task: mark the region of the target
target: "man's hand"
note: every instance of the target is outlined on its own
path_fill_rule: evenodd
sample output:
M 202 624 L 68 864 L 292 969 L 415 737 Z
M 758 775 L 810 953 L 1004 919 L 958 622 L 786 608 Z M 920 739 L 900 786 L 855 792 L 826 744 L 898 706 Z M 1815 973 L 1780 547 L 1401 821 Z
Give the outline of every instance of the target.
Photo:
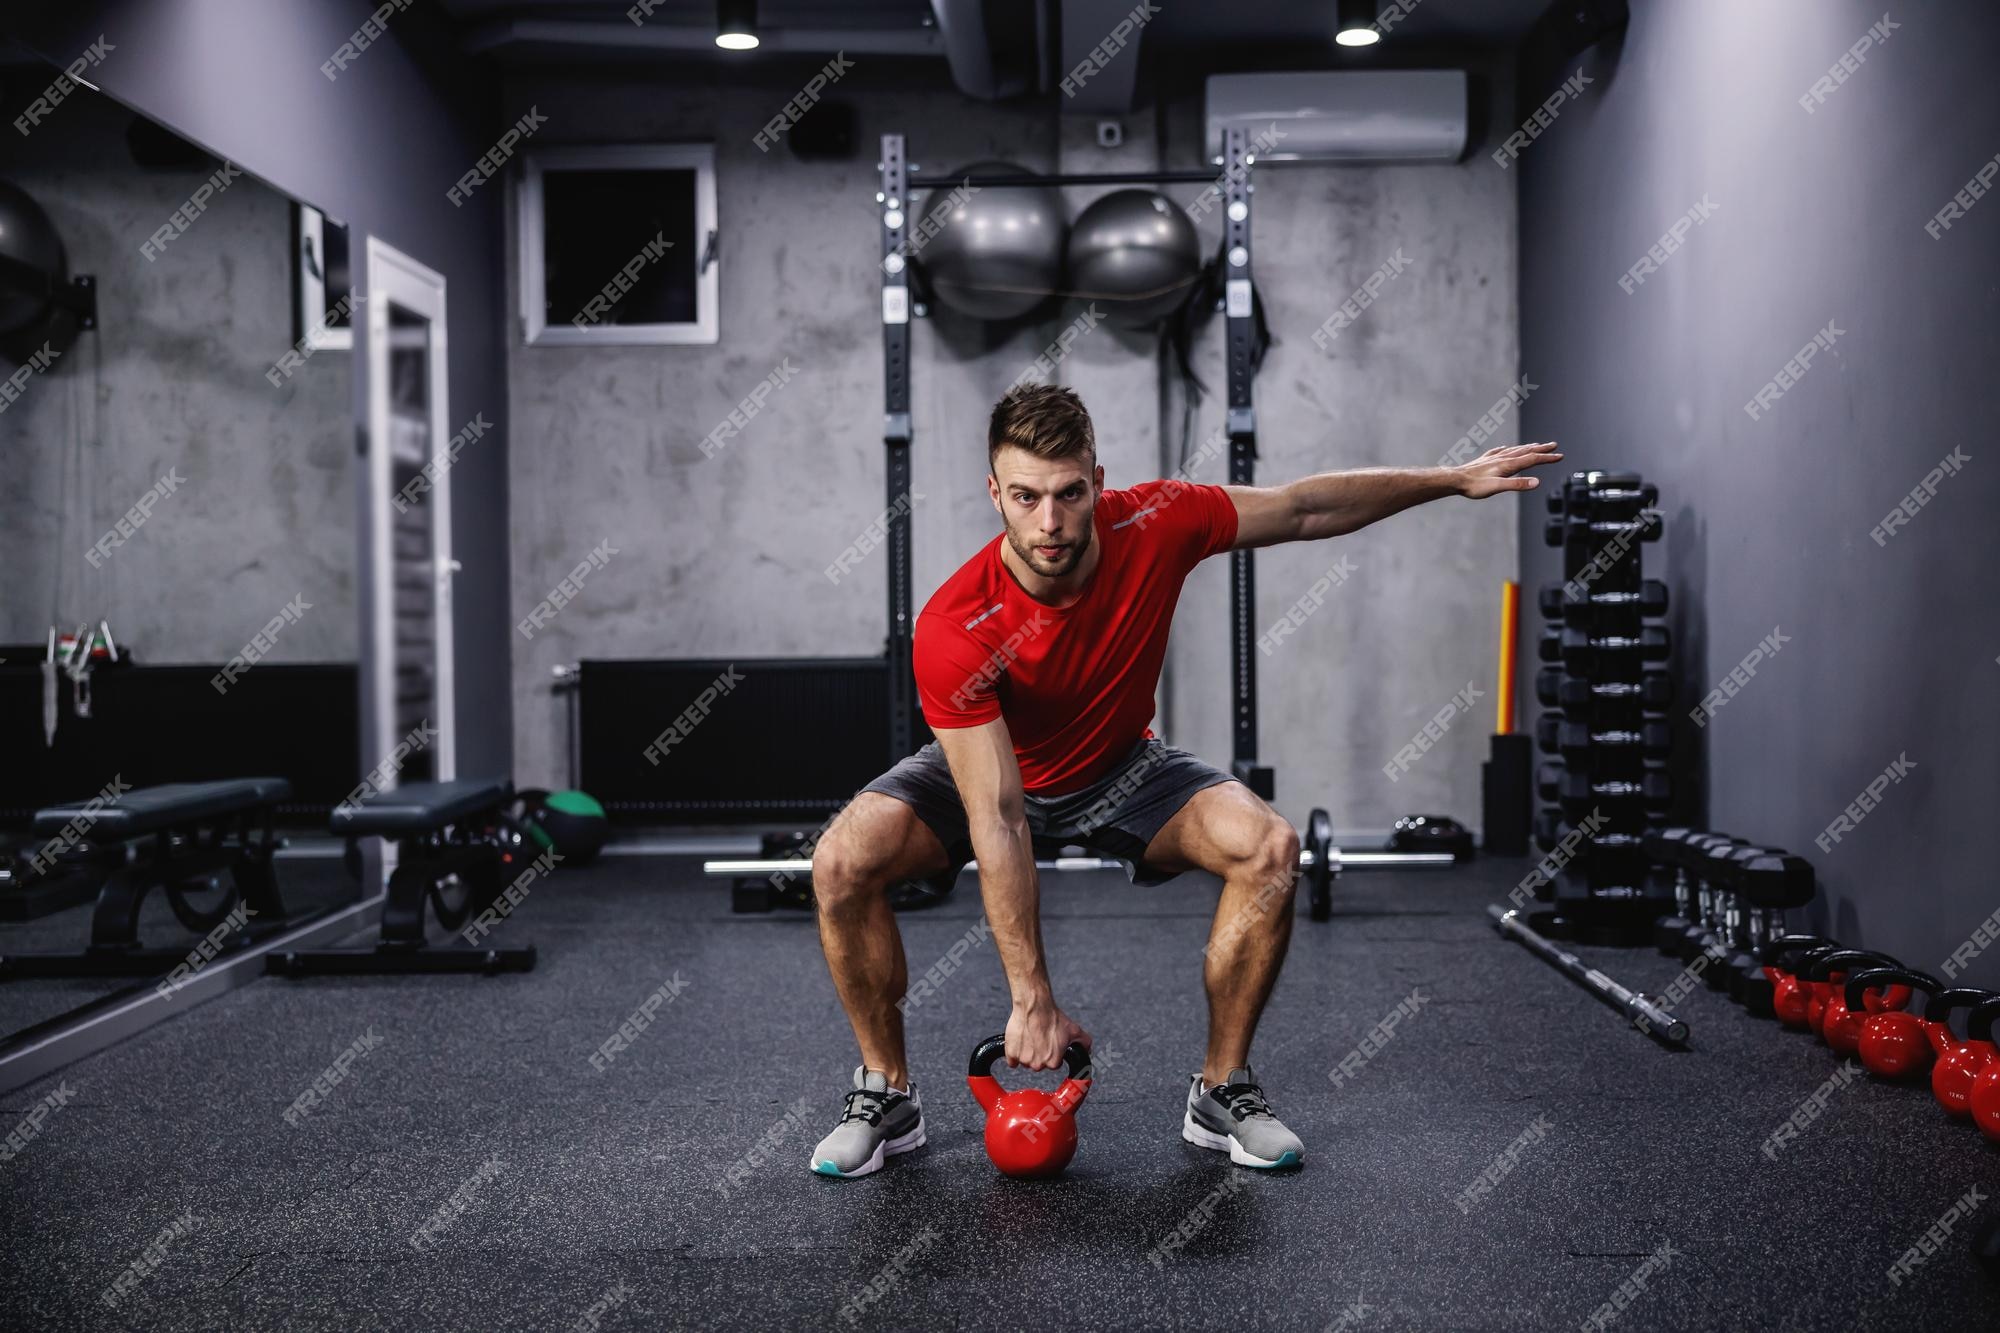
M 1065 1049 L 1073 1041 L 1082 1043 L 1088 1051 L 1093 1041 L 1084 1030 L 1057 1007 L 1052 998 L 1014 1005 L 1005 1030 L 1005 1053 L 1009 1067 L 1023 1067 L 1033 1070 L 1049 1070 L 1063 1067 Z
M 1452 470 L 1457 475 L 1459 493 L 1469 498 L 1479 499 L 1504 492 L 1532 490 L 1539 486 L 1539 478 L 1517 475 L 1533 467 L 1561 461 L 1563 457 L 1554 442 L 1497 447 Z

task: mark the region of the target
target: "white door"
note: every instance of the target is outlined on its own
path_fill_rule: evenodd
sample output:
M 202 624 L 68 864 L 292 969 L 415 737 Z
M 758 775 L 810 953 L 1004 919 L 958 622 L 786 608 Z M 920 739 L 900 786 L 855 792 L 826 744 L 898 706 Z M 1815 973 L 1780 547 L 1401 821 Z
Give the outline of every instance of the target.
M 357 322 L 363 333 L 367 402 L 365 548 L 364 775 L 384 790 L 408 782 L 452 779 L 455 775 L 452 583 L 458 564 L 451 557 L 449 428 L 444 278 L 370 235 L 367 241 L 365 319 Z

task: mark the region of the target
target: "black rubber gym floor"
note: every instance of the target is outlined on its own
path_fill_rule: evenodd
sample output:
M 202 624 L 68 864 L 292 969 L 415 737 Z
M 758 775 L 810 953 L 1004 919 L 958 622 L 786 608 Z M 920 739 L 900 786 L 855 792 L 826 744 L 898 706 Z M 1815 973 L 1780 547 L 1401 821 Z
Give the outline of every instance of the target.
M 1992 1329 L 2000 1291 L 1971 1258 L 1971 1230 L 2000 1212 L 2000 1154 L 1916 1089 L 1859 1079 L 1821 1093 L 1824 1111 L 1771 1159 L 1760 1148 L 1837 1069 L 1827 1050 L 1698 988 L 1680 1008 L 1695 1030 L 1690 1051 L 1670 1054 L 1489 925 L 1482 909 L 1518 880 L 1522 863 L 1347 876 L 1331 923 L 1301 921 L 1255 1057 L 1266 1091 L 1309 1148 L 1302 1171 L 1259 1175 L 1179 1140 L 1180 1106 L 1204 1033 L 1199 967 L 1213 893 L 1198 879 L 1137 891 L 1114 876 L 1066 876 L 1045 886 L 1045 931 L 1059 998 L 1099 1042 L 1098 1083 L 1080 1112 L 1082 1149 L 1062 1180 L 1000 1179 L 985 1159 L 963 1065 L 974 1041 L 1003 1025 L 1005 991 L 989 940 L 909 1016 L 931 1144 L 861 1181 L 826 1180 L 806 1170 L 806 1151 L 835 1118 L 855 1057 L 805 914 L 736 918 L 691 861 L 618 859 L 536 889 L 504 933 L 540 946 L 538 970 L 520 977 L 259 981 L 0 1101 L 0 1130 L 63 1086 L 72 1096 L 1 1169 L 0 1325 L 10 1329 L 803 1328 L 1577 1328 L 1592 1316 L 1617 1329 Z M 902 919 L 914 974 L 942 958 L 978 919 L 971 879 L 947 905 Z M 1587 951 L 1618 979 L 1658 992 L 1675 967 L 1649 951 Z M 374 1045 L 296 1126 L 283 1113 L 331 1063 L 370 1034 Z M 676 997 L 601 1071 L 588 1057 L 662 986 Z M 1403 1001 L 1415 1011 L 1339 1088 L 1328 1076 Z M 1951 1233 L 1895 1283 L 1890 1270 L 1934 1229 Z M 144 1274 L 113 1310 L 102 1295 L 135 1262 Z M 1466 1211 L 1458 1201 L 1483 1171 L 1498 1181 Z M 1965 1219 L 1939 1224 L 1969 1190 L 1978 1195 Z

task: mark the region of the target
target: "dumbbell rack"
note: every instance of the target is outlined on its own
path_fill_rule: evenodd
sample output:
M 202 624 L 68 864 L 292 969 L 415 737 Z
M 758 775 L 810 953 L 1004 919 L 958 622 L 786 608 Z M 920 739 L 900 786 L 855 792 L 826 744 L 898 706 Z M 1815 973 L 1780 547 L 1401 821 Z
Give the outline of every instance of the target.
M 1672 732 L 1662 713 L 1671 701 L 1671 677 L 1660 667 L 1670 648 L 1667 629 L 1647 622 L 1666 614 L 1668 597 L 1664 583 L 1642 578 L 1641 545 L 1662 535 L 1657 489 L 1634 473 L 1578 471 L 1548 498 L 1547 543 L 1562 548 L 1564 581 L 1543 586 L 1538 603 L 1548 626 L 1540 636 L 1537 698 L 1547 709 L 1537 721 L 1537 747 L 1548 758 L 1537 771 L 1537 792 L 1547 804 L 1534 821 L 1537 844 L 1548 855 L 1541 896 L 1553 906 L 1530 919 L 1543 933 L 1590 943 L 1629 944 L 1648 940 L 1654 923 L 1674 902 L 1652 883 L 1642 839 L 1672 799 L 1672 780 L 1664 769 Z

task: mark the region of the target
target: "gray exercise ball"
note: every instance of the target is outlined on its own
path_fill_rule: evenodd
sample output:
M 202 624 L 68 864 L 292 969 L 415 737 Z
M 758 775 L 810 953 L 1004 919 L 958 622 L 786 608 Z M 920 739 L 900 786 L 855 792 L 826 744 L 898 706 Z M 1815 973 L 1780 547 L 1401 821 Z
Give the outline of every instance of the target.
M 1050 186 L 974 187 L 953 198 L 954 184 L 934 188 L 922 211 L 908 221 L 913 252 L 938 300 L 954 309 L 982 320 L 1015 319 L 1035 309 L 1061 285 L 1065 212 L 1059 192 Z M 978 163 L 951 174 L 953 182 L 971 175 L 1031 175 L 1012 163 Z
M 7 276 L 0 280 L 0 335 L 23 333 L 40 326 L 49 314 L 49 304 L 41 290 L 67 281 L 65 250 L 48 215 L 30 195 L 11 183 L 0 180 L 0 256 L 11 262 Z
M 1124 189 L 1107 194 L 1086 207 L 1072 226 L 1068 244 L 1068 270 L 1072 294 L 1086 303 L 1094 302 L 1111 321 L 1130 326 L 1147 325 L 1181 308 L 1199 279 L 1202 266 L 1201 243 L 1196 227 L 1186 214 L 1160 193 L 1142 189 Z

